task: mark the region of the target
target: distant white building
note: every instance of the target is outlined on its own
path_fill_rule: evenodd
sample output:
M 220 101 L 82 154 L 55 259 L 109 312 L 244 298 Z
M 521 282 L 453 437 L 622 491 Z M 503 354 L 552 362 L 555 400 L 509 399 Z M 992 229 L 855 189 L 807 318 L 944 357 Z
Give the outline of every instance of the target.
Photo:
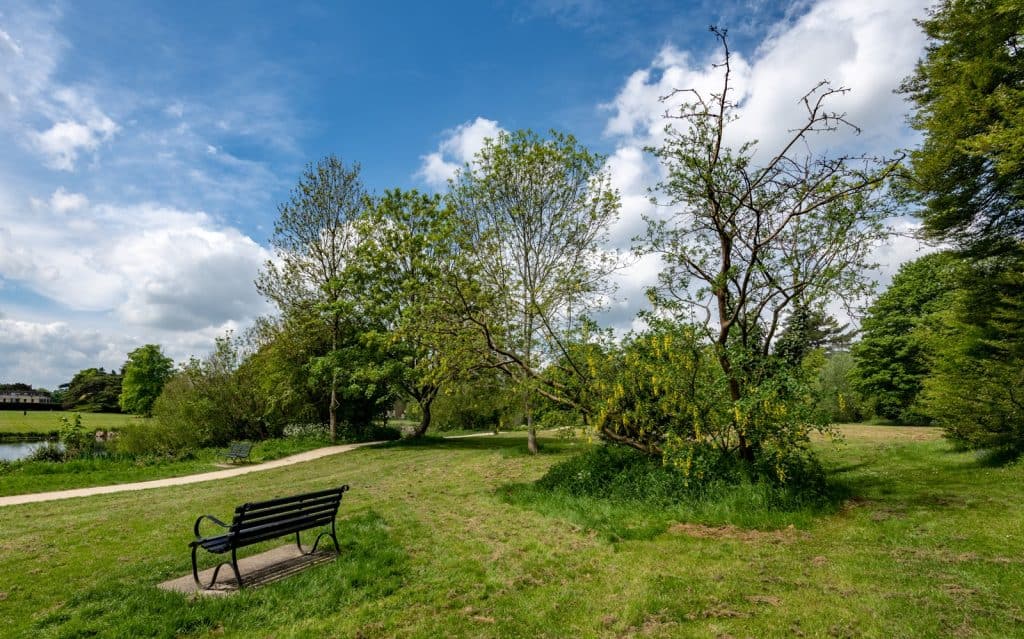
M 38 407 L 56 405 L 53 399 L 48 395 L 39 391 L 33 390 L 19 390 L 15 391 L 0 391 L 0 409 L 11 409 L 25 407 L 40 408 Z

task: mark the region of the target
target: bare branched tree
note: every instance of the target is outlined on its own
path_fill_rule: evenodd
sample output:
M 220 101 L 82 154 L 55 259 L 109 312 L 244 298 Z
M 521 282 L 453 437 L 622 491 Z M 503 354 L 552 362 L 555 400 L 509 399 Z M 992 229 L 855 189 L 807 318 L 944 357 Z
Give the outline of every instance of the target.
M 724 50 L 724 60 L 716 66 L 722 73 L 721 89 L 708 95 L 692 89 L 673 92 L 662 101 L 686 97 L 678 111 L 667 111 L 666 140 L 660 147 L 651 149 L 665 167 L 667 176 L 658 186 L 672 212 L 666 219 L 648 220 L 648 229 L 639 251 L 660 255 L 666 265 L 650 295 L 661 309 L 693 317 L 703 314 L 716 344 L 719 362 L 728 379 L 733 402 L 744 395 L 744 375 L 737 369 L 736 346 L 749 356 L 767 356 L 776 332 L 795 301 L 810 305 L 832 300 L 851 302 L 864 296 L 872 285 L 865 277 L 870 252 L 888 233 L 885 221 L 892 213 L 886 185 L 901 158 L 880 158 L 861 155 L 818 156 L 811 151 L 810 137 L 845 128 L 860 132 L 842 113 L 828 109 L 830 100 L 849 91 L 821 81 L 798 101 L 805 114 L 802 124 L 790 132 L 775 153 L 768 154 L 752 140 L 734 149 L 727 145 L 729 126 L 739 118 L 740 106 L 730 97 L 734 90 L 730 50 L 726 31 L 711 27 Z M 736 429 L 740 455 L 747 460 L 753 455 L 741 428 Z

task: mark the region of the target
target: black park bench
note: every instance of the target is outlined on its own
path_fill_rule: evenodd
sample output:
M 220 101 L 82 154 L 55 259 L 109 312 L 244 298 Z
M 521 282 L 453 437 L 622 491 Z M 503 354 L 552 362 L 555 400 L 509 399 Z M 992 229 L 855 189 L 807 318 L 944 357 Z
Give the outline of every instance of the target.
M 237 442 L 231 442 L 228 449 L 222 452 L 221 455 L 231 461 L 240 461 L 248 459 L 253 445 L 252 442 L 246 441 L 239 441 Z
M 308 493 L 260 502 L 250 502 L 236 507 L 231 524 L 226 524 L 211 515 L 202 515 L 196 521 L 194 527 L 195 540 L 190 542 L 193 577 L 198 588 L 209 589 L 216 581 L 219 570 L 230 563 L 240 590 L 244 585 L 238 568 L 237 549 L 264 541 L 293 534 L 299 551 L 304 555 L 312 555 L 323 537 L 330 537 L 334 544 L 336 553 L 341 555 L 335 529 L 335 519 L 344 492 L 350 489 L 347 484 L 338 488 Z M 201 548 L 213 554 L 231 553 L 230 562 L 224 561 L 217 565 L 209 584 L 204 585 L 200 582 L 197 565 L 197 551 Z M 302 546 L 300 536 L 301 531 L 330 525 L 330 529 L 317 535 L 311 550 L 305 551 Z M 199 524 L 205 519 L 227 529 L 226 533 L 202 538 Z

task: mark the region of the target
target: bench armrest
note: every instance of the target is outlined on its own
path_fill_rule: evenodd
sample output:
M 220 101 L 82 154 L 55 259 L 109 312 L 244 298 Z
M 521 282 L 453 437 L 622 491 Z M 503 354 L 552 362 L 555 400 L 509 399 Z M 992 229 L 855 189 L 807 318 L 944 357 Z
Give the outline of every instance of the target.
M 196 519 L 194 526 L 194 534 L 197 539 L 202 539 L 199 530 L 200 524 L 202 520 L 207 519 L 211 521 L 215 524 L 220 526 L 224 528 L 230 528 L 229 524 L 226 524 L 215 517 L 211 515 L 203 515 Z

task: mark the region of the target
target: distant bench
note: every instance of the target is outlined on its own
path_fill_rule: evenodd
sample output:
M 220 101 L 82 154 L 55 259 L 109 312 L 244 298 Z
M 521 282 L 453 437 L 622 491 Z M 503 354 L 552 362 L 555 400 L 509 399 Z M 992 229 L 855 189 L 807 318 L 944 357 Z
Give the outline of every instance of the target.
M 211 515 L 202 515 L 196 521 L 194 527 L 195 540 L 190 542 L 193 577 L 198 588 L 209 589 L 215 583 L 220 569 L 230 563 L 240 590 L 244 586 L 239 570 L 236 551 L 243 547 L 294 533 L 297 547 L 304 556 L 313 554 L 322 538 L 328 536 L 333 541 L 336 553 L 341 555 L 335 529 L 335 519 L 344 492 L 350 489 L 347 484 L 339 488 L 303 494 L 260 502 L 247 503 L 236 507 L 232 523 L 226 524 Z M 209 583 L 205 586 L 200 582 L 197 565 L 197 552 L 199 548 L 215 554 L 231 553 L 231 561 L 218 564 Z M 302 546 L 300 536 L 301 531 L 322 527 L 330 525 L 330 530 L 322 532 L 317 536 L 311 550 L 305 551 Z M 200 536 L 200 524 L 206 518 L 215 524 L 228 529 L 227 533 L 208 537 Z
M 238 442 L 232 442 L 227 450 L 223 451 L 221 455 L 231 461 L 242 461 L 248 459 L 253 446 L 252 442 L 246 441 L 240 441 Z

